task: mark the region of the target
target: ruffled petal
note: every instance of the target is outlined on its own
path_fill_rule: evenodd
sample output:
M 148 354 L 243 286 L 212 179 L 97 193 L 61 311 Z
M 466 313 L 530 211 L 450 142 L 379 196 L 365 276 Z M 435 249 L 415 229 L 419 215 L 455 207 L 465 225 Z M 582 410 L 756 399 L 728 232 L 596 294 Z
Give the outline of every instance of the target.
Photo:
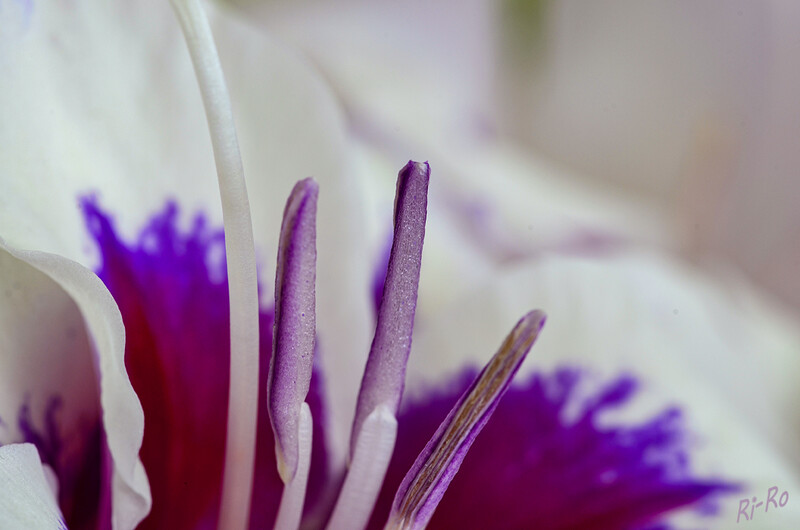
M 79 310 L 97 355 L 96 365 L 100 375 L 100 402 L 103 412 L 102 418 L 105 435 L 112 462 L 111 476 L 113 506 L 111 516 L 112 525 L 116 529 L 134 528 L 149 510 L 151 499 L 146 475 L 138 455 L 142 440 L 144 420 L 141 405 L 130 383 L 124 364 L 125 333 L 119 310 L 112 296 L 97 276 L 79 264 L 55 254 L 15 249 L 0 239 L 0 249 L 18 260 L 42 273 L 61 288 Z M 35 369 L 27 372 L 10 374 L 15 377 L 36 379 L 40 374 Z M 70 371 L 86 362 L 79 359 L 76 364 L 64 368 Z M 36 321 L 30 320 L 27 326 L 36 326 Z M 97 459 L 103 455 L 98 451 Z M 37 316 L 28 314 L 28 318 Z
M 66 530 L 66 525 L 59 509 L 55 496 L 35 448 L 32 444 L 13 444 L 0 447 L 0 528 L 24 528 L 32 530 Z
M 101 474 L 102 430 L 96 362 L 81 313 L 75 303 L 59 285 L 46 275 L 5 251 L 0 249 L 0 323 L 0 399 L 0 443 L 30 442 L 36 445 L 44 462 L 56 472 L 60 485 L 60 506 L 67 522 L 75 529 L 94 522 L 98 506 L 101 481 L 106 489 L 111 486 Z

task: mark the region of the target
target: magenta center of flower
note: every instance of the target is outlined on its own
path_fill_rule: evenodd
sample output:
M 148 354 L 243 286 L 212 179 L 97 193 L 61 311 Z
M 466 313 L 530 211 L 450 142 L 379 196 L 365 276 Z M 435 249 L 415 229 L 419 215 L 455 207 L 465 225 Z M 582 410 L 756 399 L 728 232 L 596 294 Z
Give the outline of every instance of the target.
M 120 306 L 127 333 L 126 366 L 145 412 L 145 439 L 141 454 L 153 490 L 153 510 L 141 528 L 210 528 L 216 526 L 222 475 L 229 352 L 227 295 L 222 232 L 210 229 L 200 216 L 186 233 L 177 228 L 179 211 L 173 203 L 151 219 L 135 242 L 121 241 L 109 216 L 90 198 L 83 201 L 87 225 L 101 252 L 102 264 L 99 273 Z M 675 508 L 694 504 L 712 513 L 717 496 L 734 488 L 723 481 L 692 478 L 680 412 L 672 408 L 642 425 L 600 428 L 595 419 L 601 411 L 626 405 L 637 387 L 632 377 L 619 378 L 584 404 L 578 420 L 566 421 L 563 413 L 583 378 L 579 369 L 536 375 L 523 384 L 510 389 L 463 462 L 429 523 L 429 528 L 480 527 L 511 528 L 633 528 L 652 524 Z M 400 482 L 476 373 L 470 372 L 460 376 L 444 390 L 405 404 L 399 411 L 397 443 L 368 528 L 383 528 Z M 304 527 L 322 528 L 333 507 L 341 475 L 329 475 L 325 446 L 324 406 L 318 377 L 314 376 L 307 399 L 313 412 L 315 434 L 310 478 L 304 511 Z M 257 459 L 250 528 L 270 528 L 276 515 L 283 485 L 276 468 L 274 440 L 266 406 L 259 407 Z M 271 347 L 272 309 L 261 310 L 261 362 L 260 387 L 265 392 Z
M 197 217 L 189 233 L 178 231 L 178 207 L 170 203 L 161 214 L 155 215 L 134 243 L 123 242 L 116 233 L 111 219 L 91 198 L 83 201 L 87 224 L 101 252 L 102 266 L 98 272 L 119 305 L 126 328 L 126 367 L 145 413 L 144 443 L 140 454 L 151 485 L 154 508 L 140 528 L 208 528 L 216 526 L 224 455 L 230 348 L 228 298 L 225 269 L 222 231 L 210 229 L 202 217 Z M 259 407 L 257 458 L 251 516 L 252 528 L 269 528 L 274 520 L 283 485 L 276 471 L 274 444 L 266 407 Z M 319 435 L 314 438 L 312 466 L 305 513 L 310 515 L 318 507 L 328 475 L 319 381 L 314 377 L 308 399 Z M 264 403 L 272 340 L 273 309 L 261 309 L 260 373 L 260 402 Z

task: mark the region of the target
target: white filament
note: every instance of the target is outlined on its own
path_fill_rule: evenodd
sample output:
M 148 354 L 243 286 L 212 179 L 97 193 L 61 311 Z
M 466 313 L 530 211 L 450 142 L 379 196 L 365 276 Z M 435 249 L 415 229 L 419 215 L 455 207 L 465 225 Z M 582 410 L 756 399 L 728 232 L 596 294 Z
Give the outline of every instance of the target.
M 195 70 L 207 117 L 215 160 L 222 205 L 225 236 L 230 305 L 231 359 L 227 433 L 222 495 L 218 527 L 225 530 L 245 529 L 248 525 L 255 457 L 258 387 L 259 338 L 257 281 L 254 242 L 249 204 L 230 99 L 208 20 L 198 0 L 171 0 L 182 27 Z
M 327 526 L 327 530 L 360 530 L 366 527 L 384 479 L 394 448 L 397 430 L 397 422 L 394 416 L 386 406 L 380 405 L 365 419 L 358 437 L 351 464 L 331 518 Z
M 308 404 L 304 402 L 301 406 L 298 430 L 298 462 L 294 477 L 284 486 L 277 518 L 273 530 L 295 530 L 299 527 L 304 503 L 310 466 L 313 430 L 312 416 Z

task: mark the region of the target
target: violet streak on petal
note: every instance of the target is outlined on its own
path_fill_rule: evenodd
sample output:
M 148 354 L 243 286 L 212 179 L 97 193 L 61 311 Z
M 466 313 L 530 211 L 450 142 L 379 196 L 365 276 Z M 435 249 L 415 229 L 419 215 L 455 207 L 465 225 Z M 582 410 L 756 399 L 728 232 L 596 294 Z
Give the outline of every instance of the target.
M 505 340 L 498 351 L 455 405 L 421 453 L 405 477 L 396 494 L 387 528 L 420 529 L 426 526 L 443 495 L 456 474 L 470 447 L 486 424 L 503 396 L 543 326 L 546 318 L 542 311 L 531 311 L 520 320 Z
M 362 425 L 367 416 L 379 405 L 386 405 L 392 413 L 396 413 L 404 387 L 406 365 L 411 346 L 411 341 L 416 304 L 427 213 L 427 195 L 430 172 L 429 164 L 410 161 L 398 174 L 395 204 L 394 235 L 384 287 L 378 315 L 376 330 L 361 385 L 351 437 L 350 448 L 351 458 Z
M 511 386 L 467 455 L 427 526 L 431 530 L 459 528 L 503 528 L 548 530 L 667 529 L 670 511 L 689 506 L 696 516 L 713 516 L 723 497 L 736 490 L 737 485 L 721 477 L 698 475 L 691 462 L 698 440 L 678 408 L 669 407 L 632 422 L 616 415 L 631 406 L 640 383 L 635 376 L 624 373 L 607 380 L 582 368 L 572 366 L 532 374 L 523 382 Z M 401 408 L 396 448 L 368 529 L 384 529 L 395 494 L 409 469 L 450 410 L 475 379 L 478 371 L 468 369 L 426 395 L 407 401 Z M 711 521 L 702 527 L 720 526 L 720 521 Z M 736 501 L 727 497 L 725 504 Z
M 110 521 L 111 505 L 111 475 L 107 459 L 110 459 L 101 420 L 84 421 L 85 439 L 65 438 L 57 416 L 63 402 L 61 396 L 54 396 L 49 399 L 45 408 L 41 429 L 37 427 L 31 412 L 31 407 L 26 399 L 19 411 L 17 422 L 22 437 L 20 441 L 34 445 L 38 451 L 42 464 L 46 464 L 54 473 L 58 482 L 58 502 L 65 521 L 74 529 L 95 528 L 106 516 Z
M 297 468 L 298 454 L 298 431 L 300 408 L 308 393 L 312 371 L 315 336 L 316 221 L 318 187 L 314 179 L 308 178 L 297 183 L 292 191 L 285 208 L 278 250 L 275 295 L 275 315 L 273 353 L 267 388 L 267 399 L 272 427 L 275 434 L 279 473 L 286 484 L 293 478 Z

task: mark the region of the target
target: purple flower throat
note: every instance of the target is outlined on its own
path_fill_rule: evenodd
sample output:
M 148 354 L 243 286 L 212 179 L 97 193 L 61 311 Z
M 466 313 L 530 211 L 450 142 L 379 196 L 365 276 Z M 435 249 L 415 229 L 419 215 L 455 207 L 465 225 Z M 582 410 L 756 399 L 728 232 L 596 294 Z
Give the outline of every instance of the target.
M 18 418 L 20 430 L 58 477 L 60 508 L 71 529 L 108 529 L 120 513 L 143 529 L 305 529 L 356 530 L 367 528 L 623 529 L 664 527 L 667 513 L 689 504 L 711 514 L 717 496 L 734 488 L 725 482 L 692 478 L 680 411 L 671 408 L 640 425 L 599 426 L 600 413 L 627 404 L 637 385 L 634 377 L 623 375 L 581 401 L 585 373 L 577 367 L 536 374 L 512 387 L 512 381 L 545 324 L 545 314 L 537 309 L 521 316 L 484 367 L 457 373 L 450 383 L 420 399 L 403 401 L 406 366 L 411 349 L 428 207 L 429 164 L 410 161 L 398 174 L 391 250 L 377 285 L 375 331 L 361 381 L 344 464 L 328 448 L 325 386 L 314 362 L 321 355 L 338 356 L 318 345 L 316 326 L 316 226 L 318 187 L 313 179 L 298 181 L 287 200 L 278 243 L 274 306 L 260 307 L 252 223 L 230 100 L 208 20 L 198 0 L 172 0 L 194 66 L 208 121 L 222 203 L 224 231 L 213 230 L 200 215 L 188 231 L 177 229 L 178 207 L 174 202 L 148 221 L 137 241 L 125 242 L 118 236 L 111 217 L 92 196 L 81 200 L 87 227 L 103 259 L 97 273 L 115 299 L 125 327 L 125 368 L 144 412 L 144 436 L 139 455 L 149 482 L 152 507 L 145 484 L 121 484 L 107 442 L 102 417 L 87 425 L 83 446 L 65 455 L 56 416 L 61 396 L 54 396 L 45 418 L 34 421 L 25 407 Z M 140 504 L 128 506 L 125 487 L 134 490 Z M 115 391 L 101 380 L 103 396 Z
M 249 528 L 269 528 L 280 522 L 290 487 L 300 475 L 304 484 L 298 517 L 303 528 L 613 528 L 652 528 L 677 508 L 690 506 L 712 515 L 717 497 L 735 488 L 724 481 L 693 479 L 680 410 L 671 408 L 639 425 L 599 426 L 600 414 L 628 404 L 639 386 L 634 376 L 622 375 L 585 398 L 586 371 L 576 367 L 535 374 L 512 387 L 512 379 L 544 323 L 543 313 L 533 311 L 520 320 L 482 371 L 468 369 L 420 399 L 401 401 L 405 366 L 410 349 L 424 236 L 429 166 L 410 162 L 399 174 L 393 242 L 377 314 L 375 336 L 363 376 L 346 469 L 330 458 L 326 439 L 325 388 L 314 362 L 322 352 L 316 343 L 314 295 L 317 185 L 310 179 L 299 182 L 287 202 L 278 251 L 275 306 L 260 310 L 259 398 L 256 451 Z M 139 528 L 213 528 L 218 521 L 223 476 L 230 347 L 228 293 L 223 235 L 198 215 L 189 231 L 178 229 L 179 209 L 173 202 L 151 219 L 134 242 L 124 243 L 94 196 L 82 199 L 87 226 L 102 255 L 99 274 L 119 304 L 126 330 L 126 367 L 145 412 L 144 442 L 140 454 L 151 485 L 154 506 Z M 96 484 L 90 491 L 109 491 L 111 478 L 102 469 L 102 444 L 87 447 L 83 466 L 70 466 L 59 460 L 56 406 L 49 408 L 46 432 L 37 432 L 27 411 L 19 419 L 26 438 L 37 445 L 44 461 L 52 465 L 62 485 L 60 502 L 70 528 L 105 528 L 102 505 L 85 494 L 87 484 Z

